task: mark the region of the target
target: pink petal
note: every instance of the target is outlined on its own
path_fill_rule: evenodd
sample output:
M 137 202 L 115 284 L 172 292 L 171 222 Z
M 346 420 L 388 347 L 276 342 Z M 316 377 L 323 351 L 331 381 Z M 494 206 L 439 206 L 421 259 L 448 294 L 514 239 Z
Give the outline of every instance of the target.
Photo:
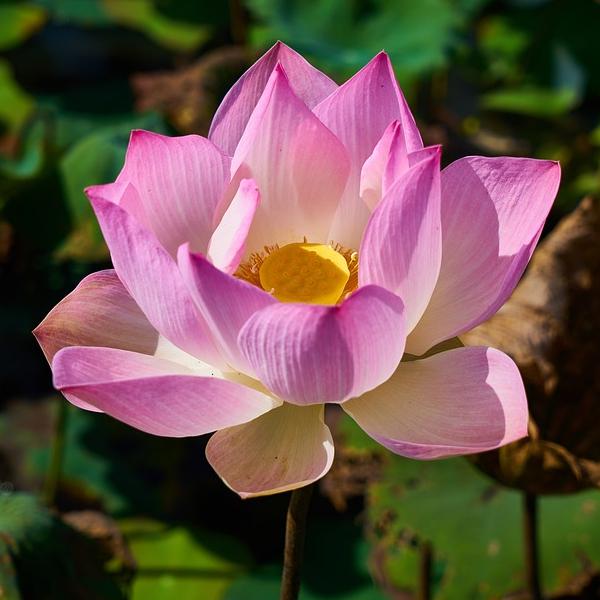
M 233 154 L 249 119 L 275 67 L 279 63 L 283 66 L 288 76 L 293 91 L 310 109 L 337 88 L 336 84 L 325 75 L 310 65 L 303 57 L 281 42 L 277 43 L 257 61 L 240 79 L 225 96 L 212 121 L 209 136 L 212 141 L 230 155 Z
M 199 374 L 179 364 L 141 354 L 109 348 L 69 347 L 58 352 L 53 361 L 54 386 L 67 394 L 72 394 L 124 423 L 151 434 L 172 437 L 196 436 L 249 421 L 279 405 L 276 400 L 251 388 L 212 376 L 208 370 L 203 374 Z
M 345 185 L 349 167 L 345 150 L 337 138 L 319 121 L 293 92 L 281 65 L 277 65 L 249 121 L 232 160 L 232 172 L 252 176 L 256 181 L 261 193 L 261 202 L 256 212 L 247 242 L 248 251 L 261 250 L 265 244 L 300 242 L 305 235 L 310 242 L 328 242 L 327 236 L 332 218 Z
M 279 397 L 289 402 L 300 405 L 343 401 L 350 397 L 357 396 L 385 381 L 395 370 L 404 350 L 404 321 L 402 301 L 396 295 L 376 286 L 368 286 L 359 289 L 340 305 L 334 306 L 277 303 L 254 314 L 240 331 L 239 342 L 241 350 L 262 382 Z
M 360 190 L 361 199 L 372 212 L 381 199 L 398 179 L 411 167 L 424 160 L 431 158 L 439 153 L 441 147 L 437 146 L 427 147 L 407 154 L 400 122 L 395 120 L 386 130 L 370 156 L 365 162 L 361 171 Z
M 89 186 L 84 191 L 88 198 L 92 197 L 100 197 L 119 206 L 134 217 L 137 221 L 152 232 L 152 226 L 148 219 L 138 192 L 135 186 L 127 182 L 122 182 L 116 181 L 111 183 Z
M 418 321 L 426 308 L 436 283 L 440 267 L 441 256 L 440 203 L 440 151 L 431 157 L 418 163 L 398 179 L 374 211 L 366 227 L 359 254 L 360 258 L 359 285 L 375 284 L 384 287 L 402 298 L 405 305 L 407 331 L 411 331 Z
M 527 402 L 521 377 L 515 364 L 508 356 L 495 349 L 480 347 L 466 347 L 440 353 L 425 359 L 401 363 L 396 372 L 386 383 L 362 397 L 347 402 L 342 406 L 370 436 L 395 453 L 413 458 L 427 459 L 486 451 L 508 443 L 527 435 Z
M 407 341 L 407 352 L 420 355 L 439 342 L 461 334 L 489 318 L 508 298 L 525 269 L 557 192 L 560 178 L 560 167 L 556 162 L 521 158 L 499 158 L 467 157 L 453 163 L 442 171 L 441 185 L 442 195 L 442 261 L 439 278 L 427 310 Z
M 132 211 L 141 220 L 150 228 L 167 251 L 174 256 L 180 244 L 188 241 L 194 250 L 205 252 L 213 229 L 213 221 L 217 207 L 226 190 L 230 175 L 230 158 L 221 153 L 209 140 L 196 135 L 169 137 L 145 131 L 132 131 L 124 166 L 116 182 L 122 184 L 131 183 L 138 190 L 140 206 Z
M 274 297 L 255 286 L 225 273 L 216 268 L 200 255 L 190 254 L 189 249 L 182 245 L 179 252 L 179 264 L 183 278 L 188 287 L 192 297 L 210 325 L 212 333 L 228 363 L 232 368 L 252 376 L 254 372 L 238 346 L 238 337 L 240 330 L 251 316 L 257 311 L 277 303 Z
M 69 346 L 101 346 L 118 348 L 146 354 L 153 354 L 157 345 L 158 333 L 150 324 L 145 316 L 119 280 L 114 270 L 106 270 L 91 274 L 82 280 L 74 290 L 55 306 L 33 332 L 49 363 L 60 349 Z
M 227 485 L 243 498 L 273 494 L 302 487 L 319 479 L 327 473 L 333 463 L 334 447 L 330 431 L 323 421 L 324 406 L 299 407 L 286 404 L 249 423 L 219 431 L 212 436 L 206 448 L 206 456 L 211 465 Z
M 413 167 L 418 163 L 422 161 L 430 158 L 435 155 L 439 154 L 440 150 L 440 146 L 428 146 L 410 153 L 408 155 L 408 159 L 409 167 Z
M 373 210 L 383 196 L 400 176 L 409 169 L 408 155 L 406 150 L 401 122 L 396 120 L 389 125 L 370 156 L 364 163 L 361 171 L 360 188 L 360 196 L 369 209 Z
M 155 329 L 180 348 L 208 363 L 219 367 L 225 364 L 215 347 L 205 323 L 189 294 L 175 262 L 153 235 L 117 204 L 95 195 L 95 191 L 91 189 L 88 193 L 110 251 L 115 270 L 129 292 Z M 130 184 L 126 189 L 125 194 L 135 194 L 135 190 Z
M 243 179 L 240 183 L 238 190 L 229 207 L 212 235 L 208 248 L 208 257 L 215 266 L 227 273 L 235 272 L 244 254 L 247 236 L 260 200 L 260 194 L 255 182 L 250 179 Z
M 359 195 L 361 169 L 364 163 L 371 154 L 387 127 L 395 120 L 401 122 L 405 148 L 409 152 L 422 148 L 422 142 L 413 117 L 397 84 L 388 56 L 384 53 L 380 53 L 365 67 L 314 108 L 314 112 L 338 137 L 349 152 L 351 164 L 350 178 L 343 198 L 338 209 L 335 222 L 330 233 L 330 238 L 352 248 L 357 248 L 364 227 L 370 213 Z

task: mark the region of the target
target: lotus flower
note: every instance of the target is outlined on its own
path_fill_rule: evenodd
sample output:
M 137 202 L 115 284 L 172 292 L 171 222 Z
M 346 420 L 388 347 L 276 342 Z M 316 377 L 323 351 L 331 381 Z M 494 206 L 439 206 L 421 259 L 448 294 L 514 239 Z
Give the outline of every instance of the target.
M 531 159 L 466 157 L 440 171 L 440 147 L 425 147 L 385 53 L 381 53 L 341 87 L 280 42 L 255 63 L 229 91 L 214 117 L 208 139 L 195 135 L 167 137 L 144 131 L 132 131 L 124 166 L 115 183 L 87 188 L 115 267 L 89 276 L 49 314 L 34 332 L 52 366 L 55 387 L 79 408 L 107 414 L 147 433 L 175 437 L 214 433 L 206 448 L 207 459 L 226 484 L 244 498 L 299 488 L 322 477 L 331 466 L 335 449 L 323 415 L 326 404 L 338 404 L 373 438 L 397 454 L 422 459 L 486 451 L 527 435 L 527 404 L 521 377 L 511 358 L 487 346 L 446 349 L 444 343 L 489 318 L 507 299 L 527 265 L 555 196 L 561 175 L 558 163 Z

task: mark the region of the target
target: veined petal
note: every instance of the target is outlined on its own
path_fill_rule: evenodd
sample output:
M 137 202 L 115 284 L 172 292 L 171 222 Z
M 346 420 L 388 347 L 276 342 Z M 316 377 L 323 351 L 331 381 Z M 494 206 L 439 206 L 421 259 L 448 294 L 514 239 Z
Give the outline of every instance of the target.
M 468 157 L 454 162 L 441 172 L 442 260 L 439 277 L 428 307 L 407 341 L 407 353 L 420 355 L 439 342 L 458 335 L 474 327 L 494 314 L 510 295 L 529 261 L 557 192 L 560 178 L 560 167 L 556 162 L 521 158 L 498 158 Z
M 408 161 L 409 167 L 413 167 L 418 163 L 424 160 L 431 158 L 435 155 L 439 154 L 440 150 L 440 146 L 428 146 L 410 153 L 408 155 Z
M 158 334 L 122 284 L 113 269 L 93 273 L 84 278 L 75 289 L 55 306 L 33 332 L 50 364 L 57 351 L 68 346 L 101 346 L 117 348 L 145 354 L 154 354 L 158 340 Z
M 425 359 L 401 363 L 396 372 L 387 382 L 360 398 L 350 400 L 343 405 L 344 410 L 374 439 L 395 453 L 413 458 L 428 459 L 481 452 L 501 446 L 527 435 L 527 402 L 521 377 L 515 364 L 510 358 L 498 350 L 482 347 L 466 347 L 442 352 Z
M 360 194 L 361 198 L 368 208 L 372 211 L 396 180 L 409 169 L 408 155 L 400 121 L 396 120 L 390 124 L 375 147 L 372 153 L 363 165 L 361 172 L 360 187 Z
M 205 362 L 220 368 L 225 364 L 215 346 L 205 323 L 182 280 L 176 263 L 153 235 L 118 205 L 94 194 L 94 189 L 88 193 L 110 251 L 115 270 L 129 292 L 155 329 L 180 348 Z M 125 190 L 125 194 L 136 194 L 130 183 Z
M 247 242 L 247 248 L 251 251 L 260 250 L 266 244 L 300 242 L 305 235 L 311 241 L 326 243 L 332 218 L 345 185 L 349 169 L 346 151 L 338 139 L 322 124 L 293 92 L 281 65 L 277 65 L 273 72 L 236 149 L 232 162 L 232 173 L 249 175 L 256 181 L 261 193 L 261 202 L 255 214 Z
M 68 395 L 73 395 L 98 409 L 131 426 L 151 434 L 172 437 L 196 436 L 249 421 L 265 413 L 279 404 L 277 400 L 254 389 L 213 376 L 207 367 L 204 376 L 180 364 L 150 356 L 111 348 L 79 347 L 67 347 L 58 352 L 52 363 L 55 387 Z
M 197 135 L 170 137 L 135 129 L 131 135 L 124 166 L 117 180 L 119 184 L 131 183 L 139 193 L 139 206 L 131 212 L 149 227 L 166 250 L 173 256 L 182 243 L 188 242 L 195 251 L 205 252 L 213 229 L 216 209 L 228 186 L 230 175 L 230 158 L 226 156 L 210 141 Z
M 332 465 L 334 454 L 334 446 L 330 431 L 323 421 L 324 406 L 310 406 L 300 407 L 288 404 L 284 404 L 249 423 L 219 431 L 212 436 L 206 448 L 206 455 L 210 464 L 229 487 L 243 498 L 273 494 L 303 487 L 325 475 Z
M 368 219 L 369 211 L 365 204 L 360 198 L 360 175 L 363 164 L 371 154 L 387 127 L 396 120 L 402 124 L 402 130 L 406 152 L 412 152 L 419 149 L 423 146 L 416 124 L 402 93 L 397 84 L 388 56 L 384 53 L 380 53 L 365 67 L 314 108 L 314 112 L 325 125 L 330 128 L 342 142 L 349 153 L 351 165 L 350 176 L 329 237 L 349 247 L 358 247 L 363 229 Z
M 188 248 L 182 245 L 178 255 L 181 272 L 192 297 L 210 325 L 214 338 L 219 345 L 229 365 L 239 371 L 252 376 L 253 370 L 239 348 L 237 340 L 240 330 L 251 316 L 259 310 L 277 303 L 275 298 L 259 288 L 219 270 L 200 255 L 190 253 Z
M 301 405 L 343 401 L 350 397 L 357 396 L 385 381 L 394 371 L 402 356 L 404 348 L 404 318 L 402 301 L 397 296 L 378 286 L 366 286 L 358 290 L 341 304 L 334 306 L 277 303 L 253 314 L 240 331 L 239 344 L 242 352 L 261 381 L 279 397 L 291 403 Z
M 56 352 L 65 347 L 80 346 L 109 347 L 168 359 L 197 369 L 200 362 L 173 345 L 156 331 L 124 287 L 113 269 L 91 274 L 82 280 L 79 285 L 54 308 L 33 332 L 50 364 Z M 85 410 L 99 412 L 98 408 L 87 403 L 72 393 L 63 393 L 71 403 Z
M 292 90 L 310 109 L 336 89 L 337 85 L 331 79 L 308 63 L 302 56 L 281 42 L 277 43 L 259 59 L 238 81 L 227 94 L 216 112 L 211 125 L 209 137 L 213 142 L 231 156 L 234 152 L 250 117 L 276 65 L 281 64 L 287 73 Z
M 437 281 L 441 259 L 440 196 L 440 149 L 433 156 L 416 164 L 400 177 L 377 206 L 366 227 L 359 254 L 360 258 L 359 285 L 375 284 L 384 287 L 402 298 L 405 305 L 407 331 L 411 331 L 419 320 L 426 308 Z
M 253 221 L 254 216 L 260 200 L 260 194 L 255 182 L 250 179 L 243 179 L 240 183 L 238 190 L 229 207 L 211 237 L 207 254 L 212 263 L 221 270 L 227 273 L 235 272 L 244 254 L 247 236 Z

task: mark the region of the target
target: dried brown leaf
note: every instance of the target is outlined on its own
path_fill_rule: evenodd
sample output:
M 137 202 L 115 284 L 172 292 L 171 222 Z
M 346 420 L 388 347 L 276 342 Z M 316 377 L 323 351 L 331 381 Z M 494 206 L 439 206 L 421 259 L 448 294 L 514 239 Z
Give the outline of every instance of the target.
M 467 345 L 489 345 L 503 350 L 517 362 L 524 379 L 529 402 L 532 431 L 530 437 L 495 451 L 476 456 L 473 460 L 483 470 L 505 484 L 534 493 L 567 493 L 590 487 L 600 487 L 600 370 L 597 366 L 600 346 L 600 202 L 586 197 L 573 213 L 565 217 L 540 245 L 525 276 L 510 299 L 493 318 L 462 337 Z
M 206 134 L 213 114 L 225 92 L 246 69 L 255 57 L 250 55 L 248 51 L 240 47 L 232 46 L 217 49 L 205 54 L 193 64 L 169 72 L 137 74 L 133 76 L 131 82 L 136 98 L 136 108 L 140 111 L 156 110 L 164 114 L 174 127 L 182 133 Z

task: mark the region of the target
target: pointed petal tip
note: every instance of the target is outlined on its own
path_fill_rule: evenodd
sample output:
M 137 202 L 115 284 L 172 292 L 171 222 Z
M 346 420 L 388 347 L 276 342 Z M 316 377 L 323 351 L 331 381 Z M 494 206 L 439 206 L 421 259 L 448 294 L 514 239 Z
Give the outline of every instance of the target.
M 151 134 L 158 135 L 150 131 L 139 128 L 135 128 L 130 131 L 130 139 L 137 137 L 143 136 L 145 134 Z
M 431 155 L 426 157 L 424 160 L 425 161 L 437 159 L 438 160 L 441 158 L 443 147 L 441 144 L 437 144 L 427 147 L 430 149 Z
M 125 183 L 116 181 L 111 183 L 99 184 L 88 186 L 83 189 L 84 193 L 92 205 L 105 203 L 106 204 L 119 204 L 120 198 L 124 196 L 126 190 L 132 185 L 129 183 Z
M 98 184 L 94 185 L 86 186 L 83 190 L 86 196 L 90 201 L 91 202 L 95 199 L 99 197 L 97 193 L 103 186 L 108 184 Z
M 259 188 L 257 182 L 252 178 L 245 178 L 240 181 L 239 188 L 242 191 L 246 194 L 259 194 Z
M 166 136 L 152 131 L 139 128 L 130 130 L 129 143 L 129 148 L 134 144 L 141 143 L 145 139 L 161 139 L 173 137 L 174 136 Z
M 393 66 L 391 59 L 389 55 L 385 50 L 381 50 L 366 66 L 373 65 L 380 69 L 387 70 L 392 78 L 395 80 L 395 74 Z
M 411 169 L 415 169 L 415 172 L 426 170 L 433 167 L 433 168 L 437 167 L 438 171 L 440 168 L 442 152 L 442 146 L 440 145 L 430 146 L 430 153 L 421 160 L 415 164 L 411 166 Z
M 47 324 L 48 314 L 31 332 L 31 333 L 44 351 L 44 344 L 48 337 Z
M 177 250 L 177 257 L 179 263 L 182 259 L 184 259 L 193 254 L 190 249 L 190 243 L 186 241 L 179 246 Z
M 393 69 L 390 57 L 384 50 L 382 50 L 379 52 L 356 73 L 359 73 L 364 70 L 380 69 L 387 70 L 391 71 L 393 74 Z
M 40 347 L 47 361 L 51 364 L 52 354 L 48 352 L 47 348 L 49 339 L 48 334 L 46 331 L 45 322 L 47 318 L 46 316 L 43 321 L 33 329 L 31 333 Z
M 549 160 L 545 161 L 549 164 L 550 171 L 551 170 L 555 171 L 559 179 L 560 179 L 562 171 L 560 162 L 557 160 Z
M 399 119 L 395 119 L 389 123 L 381 137 L 390 136 L 394 139 L 398 137 L 398 136 L 402 134 L 402 123 Z
M 282 62 L 278 60 L 274 68 L 272 73 L 271 78 L 274 78 L 278 83 L 281 78 L 288 84 L 289 84 L 288 76 Z
M 278 60 L 272 70 L 266 83 L 262 95 L 257 104 L 257 108 L 263 102 L 272 102 L 273 94 L 293 92 L 289 80 L 288 76 L 282 62 Z
M 267 52 L 271 52 L 273 51 L 278 53 L 281 52 L 288 52 L 296 54 L 295 50 L 294 50 L 284 42 L 281 40 L 279 38 Z

